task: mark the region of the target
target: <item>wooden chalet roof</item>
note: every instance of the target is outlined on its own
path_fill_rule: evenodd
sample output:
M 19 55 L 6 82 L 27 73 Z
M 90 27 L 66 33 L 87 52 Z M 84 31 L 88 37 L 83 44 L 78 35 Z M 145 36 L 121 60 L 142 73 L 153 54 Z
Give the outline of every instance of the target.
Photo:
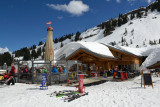
M 147 67 L 149 69 L 160 68 L 160 61 L 156 62 L 156 63 L 152 65 Z

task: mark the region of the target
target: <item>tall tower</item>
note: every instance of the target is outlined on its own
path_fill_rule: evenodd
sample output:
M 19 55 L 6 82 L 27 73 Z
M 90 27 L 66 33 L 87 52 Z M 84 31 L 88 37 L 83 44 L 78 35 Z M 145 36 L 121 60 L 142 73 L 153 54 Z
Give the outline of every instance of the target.
M 53 40 L 53 29 L 50 24 L 52 23 L 50 22 L 49 22 L 45 24 L 50 26 L 47 28 L 47 38 L 46 42 L 45 51 L 44 60 L 47 61 L 51 61 L 53 66 L 54 62 L 54 53 Z

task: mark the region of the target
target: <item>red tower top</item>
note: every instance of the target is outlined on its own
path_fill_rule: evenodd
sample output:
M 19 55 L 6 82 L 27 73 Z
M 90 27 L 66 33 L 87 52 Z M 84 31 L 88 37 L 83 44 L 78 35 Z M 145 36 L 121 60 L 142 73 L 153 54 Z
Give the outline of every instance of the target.
M 47 29 L 48 32 L 50 30 L 53 31 L 53 29 L 50 25 Z

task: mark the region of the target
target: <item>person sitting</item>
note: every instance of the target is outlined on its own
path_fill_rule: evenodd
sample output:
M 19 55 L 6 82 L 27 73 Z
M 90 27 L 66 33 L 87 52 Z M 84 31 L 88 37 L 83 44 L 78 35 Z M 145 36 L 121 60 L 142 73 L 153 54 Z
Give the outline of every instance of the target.
M 58 73 L 58 71 L 56 67 L 54 66 L 52 70 L 53 73 Z
M 65 67 L 63 72 L 66 73 L 67 73 L 67 71 Z
M 45 74 L 48 72 L 46 68 L 45 67 L 42 69 L 42 73 Z
M 8 79 L 9 78 L 8 69 L 7 72 L 4 74 L 3 75 L 4 78 Z

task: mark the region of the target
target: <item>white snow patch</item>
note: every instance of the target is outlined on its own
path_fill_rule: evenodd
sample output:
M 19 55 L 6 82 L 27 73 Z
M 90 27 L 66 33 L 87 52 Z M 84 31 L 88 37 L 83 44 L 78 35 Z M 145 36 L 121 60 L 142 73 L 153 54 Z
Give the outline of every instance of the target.
M 146 87 L 146 89 L 145 89 L 140 85 L 141 81 L 140 76 L 131 81 L 119 82 L 107 82 L 99 85 L 88 87 L 86 87 L 86 92 L 89 92 L 89 95 L 81 97 L 72 101 L 73 102 L 64 102 L 63 98 L 56 98 L 56 96 L 50 97 L 50 95 L 46 95 L 55 91 L 70 90 L 75 90 L 76 87 L 56 86 L 58 85 L 49 86 L 49 90 L 40 90 L 39 85 L 33 84 L 33 85 L 17 83 L 13 86 L 7 86 L 3 88 L 0 89 L 0 101 L 1 107 L 76 107 L 127 107 L 159 107 L 160 103 L 159 101 L 160 97 L 160 78 L 154 77 L 153 78 L 153 82 L 154 88 L 150 87 Z

